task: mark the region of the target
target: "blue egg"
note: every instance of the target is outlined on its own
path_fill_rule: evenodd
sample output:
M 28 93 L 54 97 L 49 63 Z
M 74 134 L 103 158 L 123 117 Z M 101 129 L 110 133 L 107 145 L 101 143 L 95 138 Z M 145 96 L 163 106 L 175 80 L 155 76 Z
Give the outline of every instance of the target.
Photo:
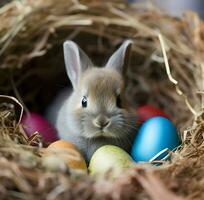
M 159 117 L 154 117 L 149 119 L 143 123 L 143 124 L 140 128 L 135 138 L 135 140 L 132 147 L 131 154 L 132 158 L 136 161 L 148 161 L 154 157 L 155 155 L 161 151 L 166 148 L 172 150 L 180 144 L 180 139 L 177 133 L 176 127 L 175 126 L 171 121 L 166 118 L 158 116 Z M 161 155 L 157 160 L 162 159 Z M 163 157 L 165 156 L 164 154 Z

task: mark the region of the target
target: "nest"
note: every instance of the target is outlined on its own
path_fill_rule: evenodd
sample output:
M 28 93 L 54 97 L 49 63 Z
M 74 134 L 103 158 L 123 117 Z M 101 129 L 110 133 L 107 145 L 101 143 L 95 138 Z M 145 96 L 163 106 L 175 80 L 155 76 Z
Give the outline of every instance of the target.
M 203 84 L 204 30 L 203 23 L 196 14 L 190 12 L 184 14 L 182 19 L 171 17 L 151 6 L 135 5 L 129 5 L 125 2 L 120 1 L 64 0 L 37 0 L 33 1 L 23 0 L 10 2 L 0 9 L 0 94 L 13 96 L 17 97 L 20 103 L 10 97 L 0 96 L 0 186 L 0 193 L 1 199 L 73 199 L 169 199 L 173 200 L 188 199 L 204 199 L 204 167 L 203 129 L 204 125 L 203 96 Z M 77 42 L 87 53 L 97 65 L 102 65 L 104 61 L 126 38 L 131 38 L 134 42 L 130 64 L 127 77 L 127 101 L 134 108 L 142 104 L 149 103 L 160 108 L 169 115 L 178 128 L 183 143 L 175 153 L 171 152 L 172 160 L 167 162 L 160 166 L 154 167 L 147 165 L 136 165 L 113 183 L 106 178 L 97 181 L 87 175 L 75 175 L 69 172 L 60 170 L 53 172 L 43 167 L 43 160 L 40 154 L 41 139 L 36 135 L 30 138 L 26 137 L 18 123 L 22 112 L 21 104 L 25 110 L 37 111 L 42 113 L 50 102 L 61 88 L 66 87 L 69 83 L 64 68 L 62 49 L 62 43 L 67 39 L 71 39 Z M 166 52 L 168 58 L 164 57 Z

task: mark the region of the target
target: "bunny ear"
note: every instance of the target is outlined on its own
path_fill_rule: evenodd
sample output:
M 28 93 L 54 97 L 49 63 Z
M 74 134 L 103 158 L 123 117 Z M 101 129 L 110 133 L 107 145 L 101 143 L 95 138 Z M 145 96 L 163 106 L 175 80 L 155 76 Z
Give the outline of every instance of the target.
M 120 47 L 109 59 L 106 65 L 107 68 L 112 68 L 116 70 L 120 73 L 124 72 L 124 66 L 127 66 L 128 65 L 130 50 L 132 42 L 132 40 L 126 40 Z
M 93 65 L 89 58 L 88 57 L 84 52 L 84 51 L 79 48 L 77 44 L 72 41 L 68 40 L 66 41 L 65 41 L 63 45 L 64 55 L 64 59 L 67 73 L 69 78 L 70 78 L 73 88 L 76 88 L 77 84 L 78 84 L 81 77 L 81 76 L 85 70 Z

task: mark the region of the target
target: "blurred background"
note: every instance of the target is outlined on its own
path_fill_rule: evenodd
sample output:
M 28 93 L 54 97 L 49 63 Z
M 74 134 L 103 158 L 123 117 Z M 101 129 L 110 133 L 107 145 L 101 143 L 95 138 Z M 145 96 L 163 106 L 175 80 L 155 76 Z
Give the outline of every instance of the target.
M 166 12 L 171 15 L 180 17 L 185 11 L 192 10 L 198 13 L 200 17 L 204 18 L 204 0 L 148 0 L 153 4 L 154 4 L 159 8 L 165 12 Z M 149 2 L 145 0 L 129 0 L 130 3 L 139 2 Z

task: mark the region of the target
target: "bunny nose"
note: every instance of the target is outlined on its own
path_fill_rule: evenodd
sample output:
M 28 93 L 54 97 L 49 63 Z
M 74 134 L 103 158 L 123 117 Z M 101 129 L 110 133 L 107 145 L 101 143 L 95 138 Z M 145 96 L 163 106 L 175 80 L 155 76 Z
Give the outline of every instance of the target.
M 100 115 L 93 120 L 93 124 L 97 127 L 102 129 L 103 128 L 107 127 L 109 125 L 110 121 L 108 118 L 102 115 Z

